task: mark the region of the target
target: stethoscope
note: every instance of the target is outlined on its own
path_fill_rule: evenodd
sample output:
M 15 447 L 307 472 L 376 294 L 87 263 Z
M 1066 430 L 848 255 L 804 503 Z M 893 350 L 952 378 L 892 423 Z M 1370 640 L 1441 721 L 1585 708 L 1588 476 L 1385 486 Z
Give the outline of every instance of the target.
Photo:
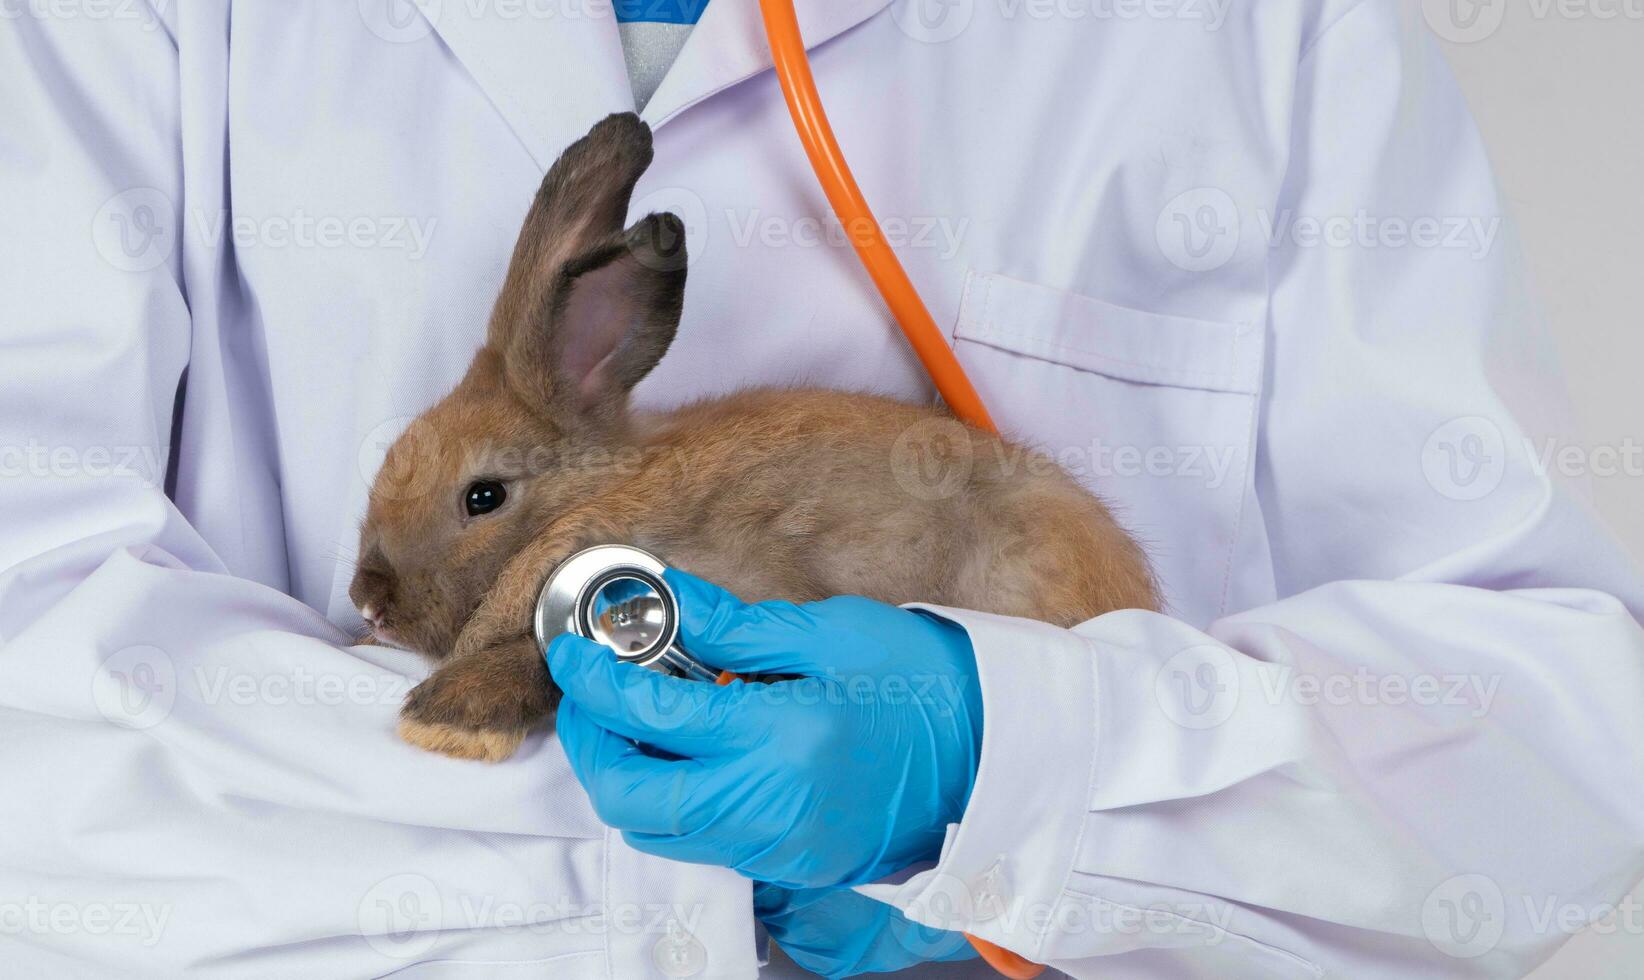
M 846 230 L 858 255 L 950 411 L 962 421 L 991 432 L 998 432 L 989 413 L 889 244 L 857 184 L 830 127 L 810 67 L 792 0 L 759 0 L 775 70 L 798 135 L 830 205 Z M 966 934 L 983 959 L 1009 980 L 1029 980 L 1042 974 L 1044 967 L 998 945 Z
M 990 432 L 998 431 L 980 398 L 891 247 L 856 182 L 833 133 L 816 88 L 792 0 L 759 0 L 775 70 L 796 130 L 826 197 L 876 286 L 950 411 L 960 420 Z M 735 678 L 700 663 L 678 644 L 678 600 L 662 576 L 666 566 L 654 556 L 634 547 L 606 545 L 587 549 L 565 560 L 553 572 L 539 597 L 534 626 L 537 640 L 544 649 L 552 637 L 568 631 L 601 642 L 623 660 L 680 677 L 724 684 Z M 1001 947 L 966 934 L 983 959 L 1009 980 L 1032 980 L 1045 968 Z

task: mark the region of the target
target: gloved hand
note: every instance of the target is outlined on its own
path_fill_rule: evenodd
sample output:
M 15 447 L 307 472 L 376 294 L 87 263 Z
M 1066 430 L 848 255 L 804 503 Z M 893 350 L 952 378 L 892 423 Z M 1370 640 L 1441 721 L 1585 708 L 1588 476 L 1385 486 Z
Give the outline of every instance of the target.
M 982 731 L 982 705 L 973 652 L 964 630 L 939 619 L 859 597 L 840 597 L 803 605 L 777 602 L 748 605 L 718 587 L 671 569 L 666 578 L 681 598 L 680 635 L 686 650 L 710 665 L 742 674 L 801 675 L 794 679 L 720 686 L 677 679 L 619 661 L 600 644 L 565 634 L 549 645 L 547 665 L 564 693 L 556 727 L 572 767 L 600 817 L 636 849 L 670 859 L 730 867 L 751 878 L 796 889 L 867 883 L 939 854 L 947 824 L 960 820 L 973 785 Z
M 754 883 L 754 911 L 772 937 L 797 965 L 828 978 L 897 971 L 925 962 L 962 960 L 977 957 L 977 951 L 961 933 L 929 928 L 908 920 L 894 907 L 860 895 L 846 888 L 791 890 L 763 883 Z

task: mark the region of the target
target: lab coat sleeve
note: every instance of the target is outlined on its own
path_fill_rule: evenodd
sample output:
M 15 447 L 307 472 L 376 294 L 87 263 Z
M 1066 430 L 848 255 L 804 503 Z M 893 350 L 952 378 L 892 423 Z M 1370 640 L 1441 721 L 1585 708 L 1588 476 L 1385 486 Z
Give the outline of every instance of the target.
M 1334 244 L 1283 235 L 1271 250 L 1270 360 L 1253 491 L 1272 551 L 1279 600 L 1196 629 L 1167 615 L 1132 610 L 1103 616 L 1070 631 L 959 610 L 943 611 L 972 635 L 985 703 L 985 734 L 975 789 L 934 870 L 861 889 L 932 925 L 965 930 L 1076 976 L 1355 977 L 1522 976 L 1585 923 L 1604 919 L 1644 870 L 1644 602 L 1636 572 L 1592 515 L 1579 485 L 1580 461 L 1546 440 L 1560 396 L 1530 313 L 1484 152 L 1440 56 L 1410 4 L 1364 2 L 1327 28 L 1299 61 L 1291 167 L 1273 214 L 1480 221 L 1464 245 Z
M 683 920 L 723 977 L 755 975 L 748 887 L 728 871 L 672 865 L 632 853 L 597 824 L 556 748 L 539 738 L 503 768 L 476 766 L 413 750 L 393 735 L 400 700 L 426 669 L 415 656 L 381 648 L 350 648 L 346 634 L 280 589 L 279 504 L 273 482 L 273 443 L 250 438 L 269 420 L 256 388 L 223 391 L 228 363 L 252 356 L 245 336 L 217 337 L 217 309 L 236 299 L 227 240 L 197 229 L 226 214 L 228 161 L 221 158 L 227 77 L 180 61 L 176 32 L 194 32 L 188 56 L 205 62 L 226 50 L 227 4 L 105 5 L 18 5 L 0 20 L 0 555 L 0 972 L 10 976 L 379 976 L 440 960 L 439 976 L 639 975 Z M 244 434 L 233 458 L 181 462 L 244 470 L 208 484 L 238 497 L 243 535 L 229 521 L 207 540 L 164 491 L 178 391 L 186 368 L 192 392 L 216 392 L 188 409 Z M 697 904 L 672 917 L 684 895 Z

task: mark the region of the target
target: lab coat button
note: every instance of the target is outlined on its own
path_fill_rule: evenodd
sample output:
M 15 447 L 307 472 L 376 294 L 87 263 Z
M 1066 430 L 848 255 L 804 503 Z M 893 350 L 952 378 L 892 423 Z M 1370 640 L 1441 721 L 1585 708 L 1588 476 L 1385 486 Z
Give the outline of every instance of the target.
M 684 978 L 694 976 L 702 972 L 707 963 L 707 952 L 704 946 L 676 920 L 670 919 L 667 925 L 667 935 L 657 941 L 652 952 L 654 964 L 663 975 L 672 978 Z

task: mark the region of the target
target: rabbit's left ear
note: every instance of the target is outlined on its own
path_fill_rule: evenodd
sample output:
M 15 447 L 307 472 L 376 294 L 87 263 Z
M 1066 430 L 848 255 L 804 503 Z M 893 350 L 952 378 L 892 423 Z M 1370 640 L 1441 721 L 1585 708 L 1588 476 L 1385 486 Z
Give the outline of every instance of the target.
M 570 145 L 544 175 L 521 228 L 489 325 L 487 345 L 503 353 L 521 335 L 540 331 L 548 309 L 557 301 L 554 292 L 568 263 L 621 237 L 633 189 L 653 158 L 651 129 L 631 112 L 609 116 L 593 126 L 587 134 Z
M 570 259 L 560 272 L 545 319 L 516 334 L 504 355 L 511 384 L 541 408 L 562 417 L 567 414 L 605 422 L 623 409 L 629 391 L 655 367 L 674 339 L 682 309 L 687 263 L 685 229 L 677 215 L 654 212 L 606 244 Z

